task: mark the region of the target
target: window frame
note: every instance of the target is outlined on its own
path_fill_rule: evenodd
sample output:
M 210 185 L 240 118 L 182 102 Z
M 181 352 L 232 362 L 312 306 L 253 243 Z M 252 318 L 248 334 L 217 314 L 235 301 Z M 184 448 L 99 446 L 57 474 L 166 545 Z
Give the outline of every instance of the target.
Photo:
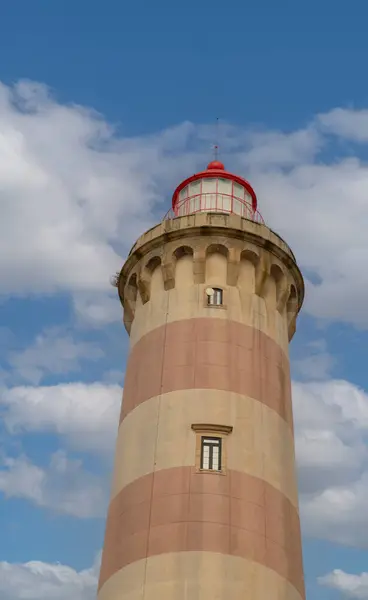
M 200 469 L 202 470 L 218 472 L 222 472 L 222 452 L 223 438 L 219 436 L 212 436 L 201 434 L 201 448 Z M 214 468 L 213 465 L 214 458 L 213 451 L 216 446 L 218 449 L 218 468 Z M 209 449 L 208 467 L 204 467 L 204 451 L 207 446 Z M 208 441 L 217 443 L 206 443 Z
M 196 435 L 195 466 L 197 474 L 198 473 L 217 475 L 226 475 L 227 465 L 227 437 L 233 430 L 233 426 L 203 423 L 198 423 L 196 424 L 192 424 L 191 428 Z M 214 469 L 203 468 L 203 451 L 202 438 L 206 439 L 210 439 L 212 438 L 220 440 L 219 449 L 219 462 L 220 470 Z
M 205 297 L 205 306 L 208 308 L 226 308 L 224 301 L 226 291 L 224 288 L 217 285 L 213 286 L 209 284 L 205 287 L 204 291 Z M 208 288 L 210 288 L 214 291 L 213 295 L 208 294 L 207 291 Z M 220 301 L 218 301 L 218 296 L 220 296 Z M 213 301 L 210 300 L 213 298 Z

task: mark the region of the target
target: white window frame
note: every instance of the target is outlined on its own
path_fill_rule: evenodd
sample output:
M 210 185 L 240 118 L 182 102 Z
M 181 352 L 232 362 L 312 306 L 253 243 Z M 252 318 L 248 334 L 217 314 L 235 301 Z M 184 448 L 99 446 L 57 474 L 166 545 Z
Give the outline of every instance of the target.
M 201 435 L 201 452 L 200 469 L 203 470 L 222 472 L 222 437 L 217 437 L 205 435 Z

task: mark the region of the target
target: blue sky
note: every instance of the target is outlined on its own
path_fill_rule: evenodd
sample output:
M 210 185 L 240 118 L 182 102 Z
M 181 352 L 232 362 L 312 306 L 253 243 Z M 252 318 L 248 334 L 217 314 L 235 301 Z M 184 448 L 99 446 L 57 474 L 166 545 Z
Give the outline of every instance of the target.
M 365 2 L 243 2 L 153 2 L 13 0 L 0 8 L 0 532 L 0 595 L 3 600 L 23 599 L 25 588 L 31 600 L 93 600 L 102 544 L 117 418 L 127 353 L 127 341 L 117 294 L 109 285 L 109 276 L 120 268 L 135 237 L 162 217 L 169 207 L 170 194 L 181 179 L 206 166 L 216 137 L 215 120 L 220 119 L 218 134 L 221 157 L 228 168 L 248 178 L 254 186 L 265 221 L 291 244 L 306 278 L 307 297 L 291 350 L 305 568 L 308 596 L 314 600 L 368 599 L 367 537 L 368 515 L 368 378 L 366 364 L 368 313 L 368 165 L 368 94 L 365 75 L 368 46 L 366 31 L 367 7 Z

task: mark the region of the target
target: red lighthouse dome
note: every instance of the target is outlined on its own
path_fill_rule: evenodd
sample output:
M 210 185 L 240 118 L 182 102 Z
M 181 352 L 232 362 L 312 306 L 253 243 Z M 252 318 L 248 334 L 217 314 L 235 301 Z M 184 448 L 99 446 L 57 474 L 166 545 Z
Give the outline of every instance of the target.
M 210 162 L 207 167 L 207 170 L 225 170 L 224 164 L 217 160 L 213 160 L 215 161 Z
M 236 214 L 248 219 L 263 223 L 263 219 L 257 210 L 257 197 L 251 185 L 245 179 L 226 170 L 223 163 L 218 160 L 214 160 L 208 164 L 206 170 L 198 173 L 184 180 L 175 190 L 172 200 L 172 209 L 175 216 L 182 216 L 199 212 L 216 212 Z

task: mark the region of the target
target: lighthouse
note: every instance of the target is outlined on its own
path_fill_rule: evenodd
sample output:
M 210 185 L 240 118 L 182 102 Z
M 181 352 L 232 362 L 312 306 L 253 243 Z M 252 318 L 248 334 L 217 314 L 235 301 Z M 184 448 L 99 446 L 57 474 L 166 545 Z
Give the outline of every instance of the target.
M 136 241 L 116 281 L 130 343 L 117 441 L 110 503 L 108 512 L 98 592 L 98 600 L 302 600 L 305 596 L 295 459 L 290 371 L 288 345 L 294 334 L 304 294 L 303 279 L 291 249 L 283 239 L 265 224 L 258 210 L 256 193 L 248 181 L 227 171 L 217 159 L 204 170 L 183 181 L 174 192 L 170 214 Z

